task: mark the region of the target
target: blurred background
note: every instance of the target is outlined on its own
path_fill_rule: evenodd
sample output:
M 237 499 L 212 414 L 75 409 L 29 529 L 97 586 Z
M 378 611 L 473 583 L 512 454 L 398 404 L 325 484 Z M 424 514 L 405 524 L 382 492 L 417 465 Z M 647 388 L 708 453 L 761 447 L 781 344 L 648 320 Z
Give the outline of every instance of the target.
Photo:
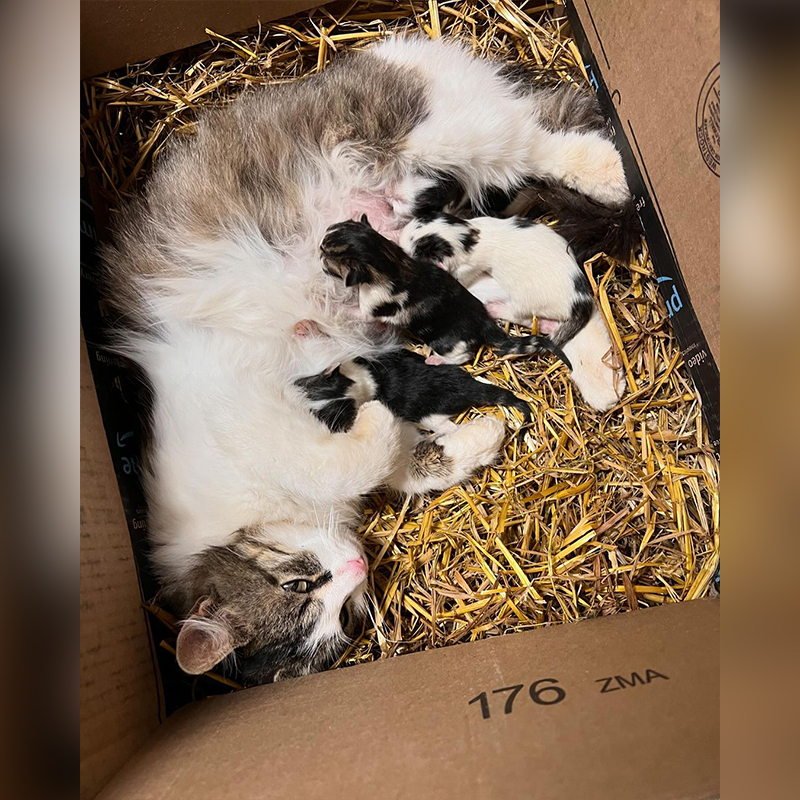
M 793 794 L 789 737 L 799 702 L 796 686 L 797 637 L 789 632 L 796 627 L 798 580 L 792 569 L 800 554 L 797 517 L 799 420 L 797 399 L 800 334 L 798 327 L 798 295 L 800 239 L 800 149 L 800 62 L 797 55 L 800 32 L 800 4 L 787 0 L 737 1 L 725 3 L 723 65 L 726 96 L 723 121 L 725 137 L 722 207 L 722 259 L 726 360 L 723 425 L 726 472 L 725 618 L 723 736 L 728 770 L 724 784 L 728 797 L 784 797 Z
M 3 733 L 0 761 L 4 767 L 1 779 L 13 796 L 36 798 L 75 795 L 78 748 L 78 471 L 79 424 L 78 405 L 78 305 L 79 3 L 71 0 L 19 3 L 6 0 L 0 6 L 0 156 L 2 163 L 0 233 L 3 249 L 0 273 L 0 527 L 2 550 L 0 557 L 0 703 Z

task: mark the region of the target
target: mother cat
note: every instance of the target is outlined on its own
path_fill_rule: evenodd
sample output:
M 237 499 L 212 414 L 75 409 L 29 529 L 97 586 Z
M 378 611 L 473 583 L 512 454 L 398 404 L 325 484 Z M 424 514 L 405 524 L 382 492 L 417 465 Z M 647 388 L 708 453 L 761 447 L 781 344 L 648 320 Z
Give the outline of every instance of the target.
M 423 444 L 379 403 L 364 404 L 351 431 L 333 435 L 310 412 L 294 380 L 397 344 L 353 317 L 346 291 L 322 273 L 317 248 L 329 224 L 366 213 L 377 229 L 397 230 L 421 199 L 435 200 L 441 174 L 457 180 L 475 203 L 489 187 L 506 191 L 531 176 L 568 187 L 608 206 L 624 205 L 629 198 L 619 156 L 613 145 L 586 124 L 597 115 L 589 99 L 575 91 L 536 91 L 508 77 L 504 66 L 473 58 L 461 45 L 411 37 L 386 39 L 367 51 L 337 59 L 327 71 L 308 80 L 247 92 L 226 108 L 204 114 L 193 138 L 175 143 L 158 162 L 141 199 L 123 209 L 113 246 L 105 251 L 110 296 L 127 322 L 120 347 L 144 369 L 153 388 L 152 435 L 147 478 L 153 558 L 171 602 L 186 619 L 176 642 L 179 665 L 198 674 L 231 657 L 248 685 L 323 669 L 342 653 L 364 610 L 365 559 L 354 532 L 360 497 L 380 485 L 442 489 L 496 458 L 503 434 L 499 425 L 485 419 Z M 329 337 L 293 336 L 294 326 L 305 317 L 320 320 Z

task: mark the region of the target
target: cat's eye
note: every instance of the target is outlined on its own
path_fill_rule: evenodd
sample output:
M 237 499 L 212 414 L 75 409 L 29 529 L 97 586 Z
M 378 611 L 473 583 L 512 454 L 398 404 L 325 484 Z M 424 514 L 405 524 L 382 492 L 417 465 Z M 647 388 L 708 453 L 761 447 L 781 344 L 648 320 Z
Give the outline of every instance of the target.
M 301 579 L 297 579 L 284 583 L 281 588 L 286 591 L 298 593 L 307 593 L 311 591 L 314 585 L 312 581 Z
M 350 613 L 348 609 L 346 602 L 342 607 L 340 614 L 340 624 L 343 630 L 347 630 L 350 620 Z

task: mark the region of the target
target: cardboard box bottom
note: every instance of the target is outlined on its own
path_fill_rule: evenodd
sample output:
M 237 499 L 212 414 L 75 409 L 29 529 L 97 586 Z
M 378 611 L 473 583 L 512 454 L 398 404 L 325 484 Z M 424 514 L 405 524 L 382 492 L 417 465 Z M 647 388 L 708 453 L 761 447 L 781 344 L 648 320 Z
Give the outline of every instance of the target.
M 435 798 L 439 800 L 531 798 L 538 800 L 702 800 L 719 797 L 719 600 L 704 599 L 415 654 L 257 688 L 192 704 L 170 718 L 101 795 L 103 800 L 143 800 L 168 797 L 198 800 L 290 798 Z

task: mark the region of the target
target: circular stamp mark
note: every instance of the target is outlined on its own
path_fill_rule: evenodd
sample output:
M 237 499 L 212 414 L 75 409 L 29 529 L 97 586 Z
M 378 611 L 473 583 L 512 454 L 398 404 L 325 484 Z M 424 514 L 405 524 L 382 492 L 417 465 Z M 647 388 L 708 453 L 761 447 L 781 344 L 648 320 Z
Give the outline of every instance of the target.
M 710 71 L 704 82 L 699 95 L 696 112 L 696 133 L 700 152 L 707 166 L 716 175 L 720 177 L 720 65 L 718 62 Z

